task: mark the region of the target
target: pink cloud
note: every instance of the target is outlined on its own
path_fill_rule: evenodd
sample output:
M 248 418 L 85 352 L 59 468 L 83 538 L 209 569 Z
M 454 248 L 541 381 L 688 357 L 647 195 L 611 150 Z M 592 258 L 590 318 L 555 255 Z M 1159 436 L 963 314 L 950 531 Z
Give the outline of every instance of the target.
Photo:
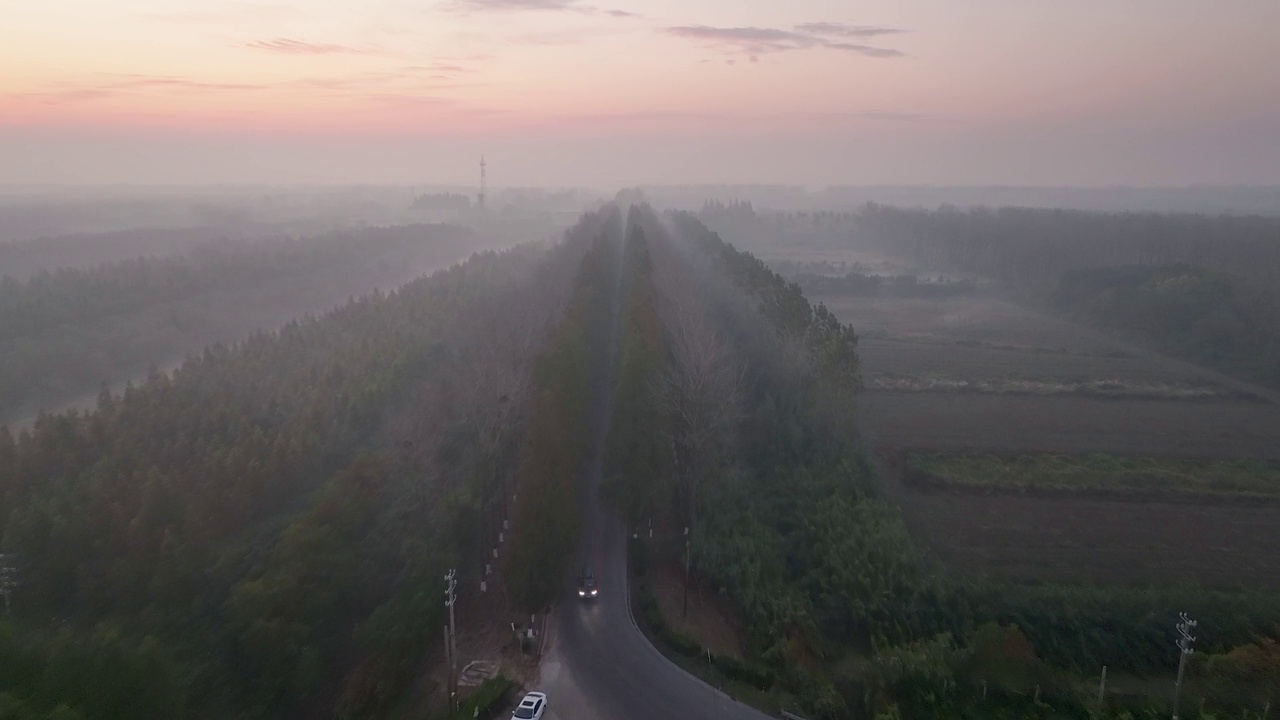
M 370 55 L 371 51 L 338 44 L 326 43 L 315 43 L 288 38 L 274 38 L 266 40 L 257 40 L 244 43 L 244 47 L 281 54 L 298 55 L 366 54 Z

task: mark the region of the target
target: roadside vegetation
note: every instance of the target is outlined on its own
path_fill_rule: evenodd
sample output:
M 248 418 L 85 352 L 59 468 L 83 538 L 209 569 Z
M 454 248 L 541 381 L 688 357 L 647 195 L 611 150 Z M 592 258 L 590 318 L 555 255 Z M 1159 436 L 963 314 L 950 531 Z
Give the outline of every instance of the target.
M 1280 463 L 1260 460 L 1188 460 L 1148 457 L 1128 457 L 1100 454 L 1079 455 L 1041 454 L 1017 455 L 910 453 L 907 459 L 907 483 L 924 488 L 955 488 L 985 492 L 1085 493 L 1118 497 L 1262 500 L 1280 497 Z
M 593 392 L 602 385 L 608 334 L 621 219 L 614 209 L 594 236 L 576 274 L 564 319 L 551 337 L 547 350 L 538 358 L 535 372 L 532 413 L 521 451 L 516 483 L 517 499 L 514 510 L 511 550 L 506 559 L 505 577 L 514 602 L 525 612 L 541 612 L 560 596 L 579 543 L 582 512 L 579 483 L 588 453 Z

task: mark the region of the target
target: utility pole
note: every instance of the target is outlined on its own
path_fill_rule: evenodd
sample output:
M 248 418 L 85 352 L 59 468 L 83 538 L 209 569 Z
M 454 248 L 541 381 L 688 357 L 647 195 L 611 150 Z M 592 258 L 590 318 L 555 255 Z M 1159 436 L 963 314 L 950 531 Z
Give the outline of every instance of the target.
M 686 554 L 684 592 L 683 598 L 682 617 L 687 617 L 690 578 L 691 560 L 690 528 L 686 525 L 684 532 L 686 543 Z
M 480 162 L 480 189 L 478 197 L 478 205 L 481 210 L 484 210 L 486 206 L 486 189 L 487 191 L 486 164 L 485 157 L 482 155 Z
M 718 689 L 712 685 L 711 680 L 709 675 L 707 684 L 712 694 L 713 700 L 713 706 L 716 718 L 720 717 L 718 698 Z M 706 648 L 706 652 L 708 660 L 709 670 L 714 673 L 713 655 L 710 648 Z
M 11 592 L 18 587 L 17 570 L 15 556 L 8 554 L 0 554 L 0 592 L 4 597 L 6 609 L 6 614 L 11 614 Z
M 1176 643 L 1180 651 L 1180 659 L 1175 687 L 1172 720 L 1178 720 L 1179 712 L 1180 691 L 1184 675 L 1186 660 L 1189 655 L 1193 654 L 1193 645 L 1195 638 L 1192 633 L 1198 622 L 1190 619 L 1187 614 L 1184 612 L 1179 614 L 1179 621 L 1176 626 L 1179 636 Z
M 456 701 L 457 691 L 457 661 L 455 616 L 454 607 L 456 603 L 456 569 L 451 569 L 445 576 L 446 590 L 445 594 L 446 598 L 445 604 L 449 611 L 448 644 L 448 657 L 450 676 L 450 683 L 449 688 L 450 696 L 449 700 L 451 709 L 457 709 Z
M 452 663 L 451 638 L 450 631 L 447 624 L 443 628 L 443 636 L 446 655 L 446 668 L 450 668 Z M 454 710 L 453 703 L 453 699 L 455 695 L 455 690 L 453 677 L 450 671 L 446 685 L 446 689 L 450 711 Z

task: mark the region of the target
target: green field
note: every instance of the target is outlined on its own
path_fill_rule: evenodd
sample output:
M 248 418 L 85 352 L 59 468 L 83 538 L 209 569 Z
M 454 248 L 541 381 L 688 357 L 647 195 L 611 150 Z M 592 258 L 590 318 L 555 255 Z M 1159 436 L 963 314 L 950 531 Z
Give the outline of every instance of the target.
M 1046 453 L 1011 455 L 936 453 L 910 453 L 907 458 L 907 480 L 916 485 L 949 487 L 995 492 L 1075 492 L 1130 496 L 1215 496 L 1234 499 L 1257 499 L 1280 498 L 1280 462 L 1257 460 L 1186 460 L 1101 454 L 1073 455 Z

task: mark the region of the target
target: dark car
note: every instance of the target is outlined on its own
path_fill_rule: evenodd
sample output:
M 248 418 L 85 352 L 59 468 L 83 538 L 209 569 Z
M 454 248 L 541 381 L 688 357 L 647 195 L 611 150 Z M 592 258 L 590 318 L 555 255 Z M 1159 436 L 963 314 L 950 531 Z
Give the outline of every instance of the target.
M 580 598 L 594 598 L 598 596 L 599 592 L 598 584 L 593 574 L 589 571 L 584 571 L 579 579 L 578 594 Z

